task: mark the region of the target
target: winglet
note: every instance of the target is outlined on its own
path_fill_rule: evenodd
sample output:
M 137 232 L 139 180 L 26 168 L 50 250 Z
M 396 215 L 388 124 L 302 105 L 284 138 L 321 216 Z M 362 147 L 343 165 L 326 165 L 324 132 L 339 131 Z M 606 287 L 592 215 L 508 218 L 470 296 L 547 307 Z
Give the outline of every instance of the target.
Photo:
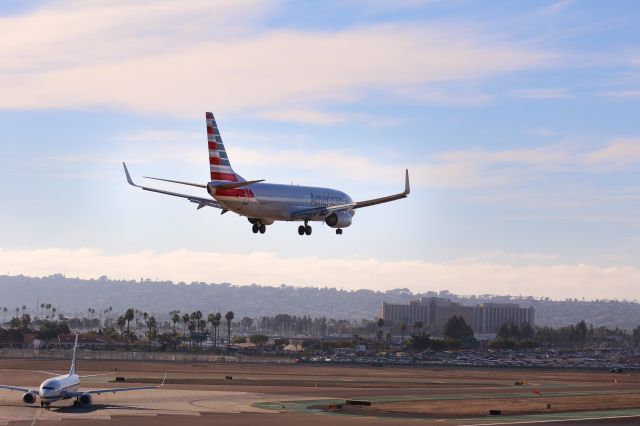
M 133 181 L 130 175 L 127 167 L 125 163 L 126 162 L 123 162 L 124 172 L 125 170 L 126 178 L 128 183 L 133 186 L 137 186 Z
M 405 189 L 403 193 L 404 195 L 408 195 L 410 193 L 410 189 L 409 174 L 408 169 L 406 169 L 405 182 Z

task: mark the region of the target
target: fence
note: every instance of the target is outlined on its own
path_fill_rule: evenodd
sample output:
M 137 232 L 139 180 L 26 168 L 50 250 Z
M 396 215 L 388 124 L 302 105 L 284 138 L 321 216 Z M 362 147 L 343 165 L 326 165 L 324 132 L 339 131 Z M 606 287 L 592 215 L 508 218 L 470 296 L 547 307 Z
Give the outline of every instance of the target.
M 117 351 L 95 350 L 84 350 L 80 349 L 77 355 L 80 360 L 104 360 L 166 362 L 199 363 L 241 363 L 245 362 L 258 363 L 290 363 L 292 360 L 281 358 L 266 358 L 247 355 L 220 355 L 201 353 L 173 352 Z M 70 360 L 72 356 L 72 351 L 68 349 L 50 349 L 52 350 L 33 349 L 1 348 L 0 351 L 0 358 L 11 359 L 63 359 Z

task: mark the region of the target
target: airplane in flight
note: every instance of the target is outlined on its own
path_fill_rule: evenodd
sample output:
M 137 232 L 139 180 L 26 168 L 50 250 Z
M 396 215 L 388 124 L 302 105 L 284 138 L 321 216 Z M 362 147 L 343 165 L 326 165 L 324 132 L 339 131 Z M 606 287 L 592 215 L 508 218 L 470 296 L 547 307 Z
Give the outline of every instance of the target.
M 92 377 L 111 374 L 86 375 L 80 376 L 76 374 L 76 357 L 78 345 L 78 336 L 76 333 L 75 343 L 73 349 L 73 355 L 70 369 L 68 374 L 62 375 L 55 373 L 40 371 L 42 373 L 56 376 L 42 382 L 38 389 L 5 385 L 0 385 L 0 389 L 4 389 L 12 391 L 23 392 L 23 402 L 30 404 L 34 404 L 39 396 L 40 404 L 43 408 L 50 409 L 50 404 L 56 401 L 75 398 L 73 406 L 90 405 L 92 402 L 92 395 L 99 395 L 103 393 L 113 393 L 127 391 L 154 389 L 160 389 L 164 384 L 164 378 L 161 386 L 126 387 L 128 388 L 107 388 L 83 391 L 79 390 L 80 383 L 80 379 L 84 377 Z
M 298 235 L 311 235 L 312 231 L 309 221 L 320 221 L 337 230 L 336 234 L 341 235 L 344 228 L 350 226 L 356 209 L 393 201 L 407 197 L 410 193 L 409 172 L 405 171 L 405 190 L 397 194 L 361 201 L 353 201 L 351 197 L 344 192 L 329 188 L 263 183 L 264 179 L 247 181 L 233 170 L 227 151 L 222 141 L 215 118 L 211 112 L 206 112 L 206 121 L 211 181 L 204 184 L 150 177 L 145 178 L 206 189 L 211 198 L 205 198 L 138 185 L 134 183 L 124 162 L 123 165 L 128 183 L 144 190 L 184 198 L 197 205 L 197 210 L 206 206 L 220 209 L 222 214 L 231 211 L 246 217 L 251 224 L 253 233 L 265 234 L 266 226 L 278 221 L 301 221 L 305 224 L 298 227 Z

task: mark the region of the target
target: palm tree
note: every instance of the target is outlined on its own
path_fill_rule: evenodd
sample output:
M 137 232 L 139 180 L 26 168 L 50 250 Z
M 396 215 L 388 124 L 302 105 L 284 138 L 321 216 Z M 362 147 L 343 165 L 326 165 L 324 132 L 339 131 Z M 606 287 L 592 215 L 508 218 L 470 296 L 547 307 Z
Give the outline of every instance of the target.
M 413 328 L 418 331 L 416 333 L 422 335 L 422 330 L 424 326 L 424 323 L 421 321 L 417 321 L 413 323 Z
M 189 323 L 190 319 L 190 315 L 187 313 L 186 313 L 182 316 L 182 320 L 184 324 L 183 327 L 183 339 L 186 335 L 186 331 L 187 325 Z
M 57 310 L 54 306 L 51 310 L 51 318 L 53 319 L 55 318 L 55 314 L 57 311 Z
M 195 329 L 196 325 L 195 325 L 194 321 L 189 321 L 188 325 L 188 329 L 190 333 L 189 343 L 189 347 L 192 347 L 193 331 L 194 333 Z
M 219 333 L 219 329 L 221 322 L 221 315 L 219 312 L 214 315 L 213 325 L 215 333 L 214 334 L 214 350 L 216 350 L 217 349 L 217 345 Z
M 157 322 L 154 316 L 147 316 L 146 322 L 147 330 L 148 342 L 151 343 L 152 337 L 155 333 L 154 331 L 157 326 Z
M 384 320 L 385 319 L 379 318 L 376 323 L 378 329 L 376 335 L 377 333 L 378 344 L 381 349 L 382 346 L 381 341 L 383 336 L 383 332 Z
M 149 316 L 147 312 L 143 312 L 143 316 L 145 328 L 147 329 L 147 334 L 149 334 L 149 327 L 148 320 Z
M 124 316 L 120 316 L 117 321 L 117 325 L 120 330 L 121 335 L 123 335 L 124 331 L 124 328 L 127 322 L 127 321 Z
M 127 325 L 127 336 L 130 332 L 130 323 L 134 318 L 134 309 L 132 308 L 128 308 L 125 313 L 124 317 L 126 321 Z
M 174 311 L 174 313 L 172 315 L 171 320 L 173 324 L 173 332 L 175 335 L 176 331 L 176 324 L 181 321 L 180 314 L 179 316 L 179 311 Z
M 49 311 L 52 305 L 49 303 L 48 302 L 45 306 L 46 312 L 47 312 L 46 314 L 46 318 L 49 318 Z
M 198 310 L 199 311 L 192 312 L 190 316 L 191 321 L 193 322 L 196 328 L 194 330 L 200 332 L 200 320 L 202 317 L 202 312 Z
M 215 329 L 214 324 L 215 318 L 215 314 L 211 313 L 209 313 L 207 317 L 207 323 L 208 321 L 211 325 L 211 337 L 213 341 L 214 339 L 214 335 Z M 215 342 L 214 344 L 214 349 L 215 347 Z
M 231 323 L 234 318 L 234 314 L 233 311 L 230 311 L 225 314 L 225 318 L 227 322 L 228 333 L 228 337 L 227 348 L 228 348 L 231 342 Z
M 405 339 L 404 339 L 407 328 L 407 324 L 404 322 L 402 322 L 400 327 L 401 335 L 401 343 L 404 348 L 404 345 Z

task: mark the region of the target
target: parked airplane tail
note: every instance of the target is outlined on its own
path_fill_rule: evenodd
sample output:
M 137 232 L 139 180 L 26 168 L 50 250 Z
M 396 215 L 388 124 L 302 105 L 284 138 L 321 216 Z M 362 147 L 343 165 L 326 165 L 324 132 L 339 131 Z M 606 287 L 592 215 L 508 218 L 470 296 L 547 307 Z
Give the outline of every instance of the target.
M 71 366 L 68 374 L 70 375 L 75 374 L 76 366 L 76 359 L 78 344 L 78 334 L 76 334 L 75 339 L 75 343 L 73 349 L 73 353 Z
M 207 133 L 209 156 L 210 173 L 212 181 L 239 182 L 246 181 L 241 177 L 232 168 L 216 122 L 213 113 L 207 111 L 206 115 Z

